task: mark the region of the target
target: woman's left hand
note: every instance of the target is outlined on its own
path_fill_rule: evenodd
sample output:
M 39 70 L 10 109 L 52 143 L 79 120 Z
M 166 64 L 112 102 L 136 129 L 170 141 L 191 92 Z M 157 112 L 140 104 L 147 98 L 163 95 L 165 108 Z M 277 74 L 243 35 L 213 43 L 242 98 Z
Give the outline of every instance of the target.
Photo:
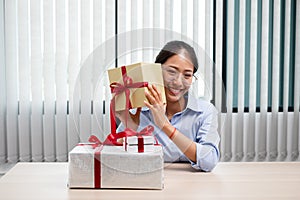
M 161 93 L 157 88 L 155 85 L 148 85 L 148 90 L 149 92 L 146 91 L 145 94 L 148 101 L 149 102 L 146 101 L 144 102 L 145 104 L 150 110 L 152 114 L 154 119 L 154 123 L 161 129 L 168 123 L 170 124 L 170 123 L 165 114 L 166 110 L 166 103 L 163 102 L 162 94 Z

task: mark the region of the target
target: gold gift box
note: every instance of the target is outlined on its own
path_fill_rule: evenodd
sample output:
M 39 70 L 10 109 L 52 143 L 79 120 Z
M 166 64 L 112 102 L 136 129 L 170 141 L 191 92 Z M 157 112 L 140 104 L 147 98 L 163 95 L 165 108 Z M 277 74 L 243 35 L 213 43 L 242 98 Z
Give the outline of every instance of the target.
M 154 84 L 162 94 L 164 104 L 166 102 L 164 86 L 162 73 L 161 64 L 155 63 L 137 63 L 125 66 L 126 70 L 126 75 L 131 78 L 133 83 L 144 82 L 148 82 L 148 84 Z M 139 88 L 130 88 L 130 94 L 129 98 L 132 108 L 145 107 L 144 100 L 148 101 L 147 100 L 145 95 L 145 91 L 148 91 L 147 87 L 143 87 Z M 108 70 L 108 74 L 110 83 L 119 83 L 124 85 L 122 71 L 121 67 Z M 126 110 L 126 97 L 125 92 L 123 92 L 115 96 L 115 111 Z

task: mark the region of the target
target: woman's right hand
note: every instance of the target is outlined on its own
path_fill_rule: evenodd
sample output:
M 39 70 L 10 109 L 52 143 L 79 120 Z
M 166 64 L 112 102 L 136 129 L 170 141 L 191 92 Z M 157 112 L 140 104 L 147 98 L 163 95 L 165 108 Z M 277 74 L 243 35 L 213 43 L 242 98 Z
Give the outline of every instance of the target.
M 118 111 L 116 111 L 116 117 L 121 121 L 123 125 L 127 128 L 129 128 L 133 130 L 137 130 L 138 126 L 139 126 L 140 120 L 141 107 L 139 108 L 137 108 L 135 114 L 133 114 L 129 111 L 127 114 L 127 127 L 126 126 L 126 110 Z

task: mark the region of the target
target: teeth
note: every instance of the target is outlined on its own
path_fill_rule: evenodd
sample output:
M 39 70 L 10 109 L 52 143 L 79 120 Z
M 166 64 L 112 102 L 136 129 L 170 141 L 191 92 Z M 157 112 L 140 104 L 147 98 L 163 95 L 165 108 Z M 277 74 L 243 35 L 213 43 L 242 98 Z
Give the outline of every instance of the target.
M 170 91 L 175 94 L 179 93 L 180 91 L 181 90 L 173 89 L 170 88 Z

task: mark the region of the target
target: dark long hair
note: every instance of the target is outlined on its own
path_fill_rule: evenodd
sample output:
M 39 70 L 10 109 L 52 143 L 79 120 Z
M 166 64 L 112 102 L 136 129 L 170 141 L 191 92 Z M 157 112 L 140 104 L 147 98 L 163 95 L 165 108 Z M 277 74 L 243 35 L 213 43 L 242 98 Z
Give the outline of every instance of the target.
M 174 40 L 176 41 L 171 41 L 166 44 L 159 53 L 156 58 L 155 63 L 159 63 L 162 64 L 166 62 L 169 58 L 175 55 L 183 54 L 184 55 L 191 60 L 192 63 L 194 67 L 193 73 L 195 73 L 198 69 L 198 62 L 197 57 L 193 48 L 188 44 L 182 41 L 180 41 Z

